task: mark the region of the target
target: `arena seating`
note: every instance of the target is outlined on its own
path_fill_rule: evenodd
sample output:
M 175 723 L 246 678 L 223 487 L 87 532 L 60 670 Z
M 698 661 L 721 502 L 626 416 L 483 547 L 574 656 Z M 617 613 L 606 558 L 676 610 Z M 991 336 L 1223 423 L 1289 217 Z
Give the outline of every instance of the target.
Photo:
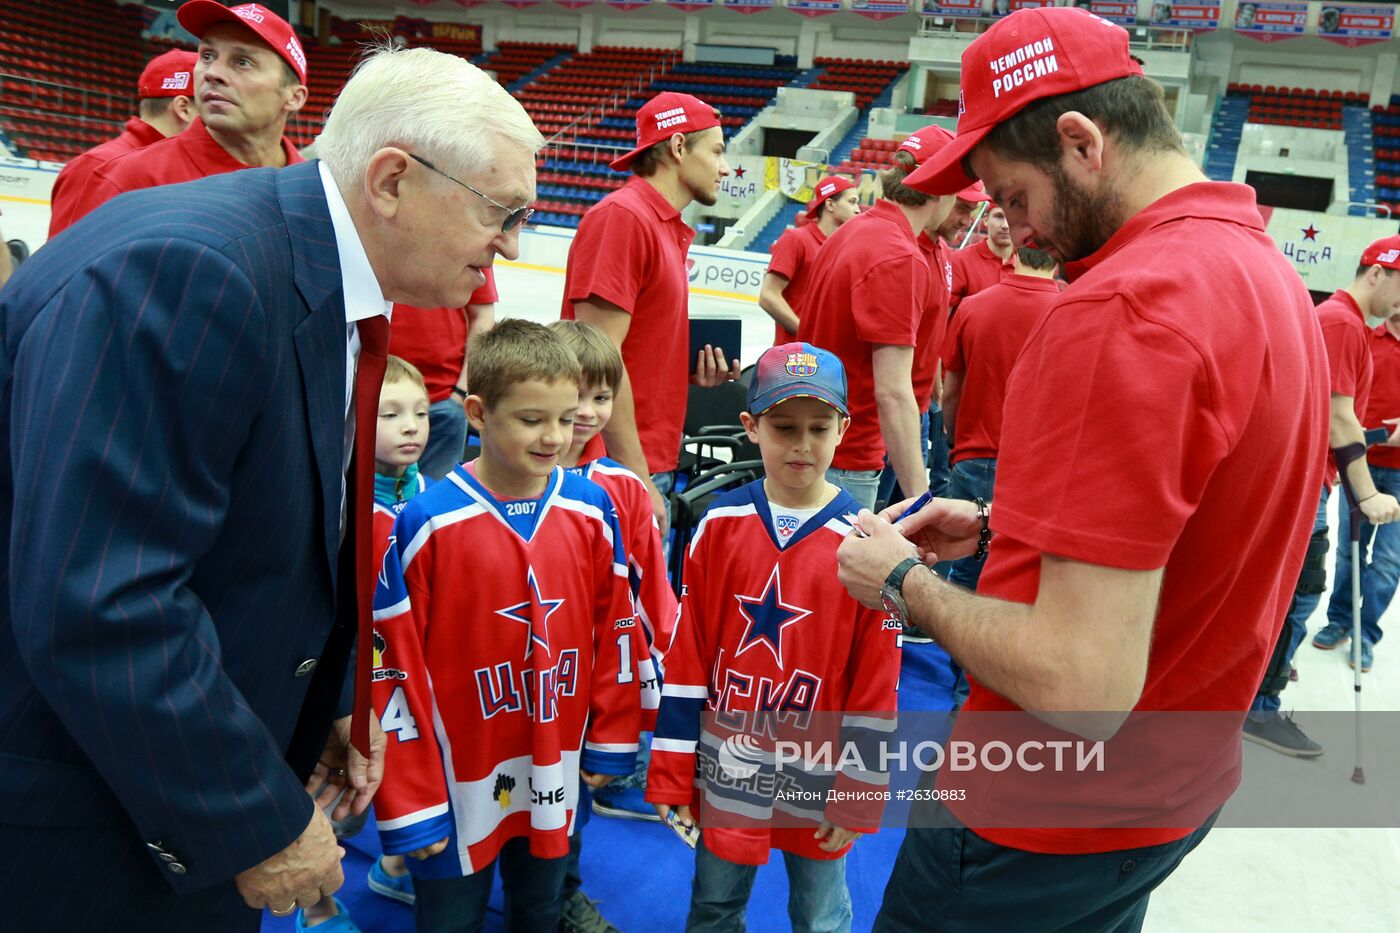
M 1350 106 L 1365 106 L 1366 97 L 1358 92 L 1329 91 L 1312 89 L 1236 84 L 1230 84 L 1226 96 L 1249 98 L 1249 113 L 1247 122 L 1253 123 L 1333 130 L 1342 130 L 1342 108 Z
M 142 18 L 139 6 L 118 5 L 112 0 L 68 0 L 62 16 L 55 16 L 54 5 L 41 5 L 19 0 L 0 0 L 0 18 L 6 25 L 0 37 L 0 71 L 20 76 L 20 80 L 6 80 L 0 88 L 0 127 L 23 156 L 50 161 L 65 161 L 83 150 L 114 137 L 133 110 L 135 82 L 147 57 L 141 41 Z
M 1400 94 L 1391 98 L 1387 106 L 1372 107 L 1376 180 L 1376 199 L 1390 208 L 1393 216 L 1400 215 Z
M 496 50 L 480 62 L 480 67 L 494 73 L 499 83 L 505 86 L 510 86 L 520 79 L 561 54 L 574 51 L 576 46 L 565 44 L 503 41 L 499 43 Z
M 813 62 L 819 66 L 825 66 L 826 70 L 808 86 L 817 89 L 849 91 L 855 94 L 857 107 L 862 110 L 869 108 L 876 97 L 908 68 L 907 63 L 892 61 L 866 61 L 818 57 Z

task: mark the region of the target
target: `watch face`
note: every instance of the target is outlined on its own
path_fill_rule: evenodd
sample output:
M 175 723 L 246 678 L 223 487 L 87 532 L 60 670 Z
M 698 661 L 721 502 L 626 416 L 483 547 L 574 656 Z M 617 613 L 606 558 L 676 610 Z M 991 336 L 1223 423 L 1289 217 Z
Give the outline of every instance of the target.
M 905 616 L 906 610 L 903 602 L 898 595 L 882 591 L 881 596 L 881 601 L 884 609 L 893 617 L 902 622 L 905 620 Z

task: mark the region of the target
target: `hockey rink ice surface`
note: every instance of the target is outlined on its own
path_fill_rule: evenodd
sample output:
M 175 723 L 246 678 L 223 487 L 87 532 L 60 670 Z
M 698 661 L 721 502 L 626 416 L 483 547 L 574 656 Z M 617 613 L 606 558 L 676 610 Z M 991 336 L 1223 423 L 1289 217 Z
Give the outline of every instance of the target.
M 1400 829 L 1270 829 L 1216 828 L 1152 896 L 1144 929 L 1150 933 L 1243 933 L 1400 932 Z M 603 914 L 626 933 L 682 930 L 689 894 L 690 854 L 677 851 L 663 892 L 645 880 L 665 850 L 631 842 L 640 833 L 670 842 L 664 826 L 593 817 L 585 834 L 584 891 L 600 900 Z M 1324 623 L 1330 582 L 1294 660 L 1301 679 L 1283 692 L 1283 710 L 1298 709 L 1298 723 L 1308 731 L 1307 711 L 1350 711 L 1353 707 L 1353 675 L 1344 650 L 1325 652 L 1311 647 L 1310 638 Z M 377 843 L 371 826 L 347 847 L 346 886 L 339 895 L 365 933 L 407 933 L 413 929 L 411 911 L 368 892 L 363 881 Z M 564 275 L 497 261 L 498 317 L 521 317 L 546 323 L 559 317 Z M 857 843 L 847 870 L 855 899 L 853 931 L 868 930 L 895 850 L 878 836 L 896 836 L 889 830 Z M 1364 709 L 1400 711 L 1400 610 L 1393 605 L 1381 622 L 1392 635 L 1377 645 L 1375 670 L 1363 677 Z M 691 316 L 738 317 L 743 321 L 743 365 L 751 364 L 772 341 L 773 325 L 755 302 L 692 294 Z M 749 911 L 749 928 L 762 933 L 786 928 L 786 882 L 780 858 L 760 869 Z M 1323 767 L 1337 776 L 1336 794 L 1351 793 L 1351 748 L 1330 750 L 1316 761 L 1296 760 L 1244 742 L 1244 766 L 1247 772 Z M 292 919 L 278 920 L 264 915 L 263 931 L 292 931 Z M 502 929 L 500 913 L 488 914 L 488 930 Z M 1336 541 L 1336 495 L 1331 504 L 1332 547 Z M 1400 802 L 1400 787 L 1393 787 L 1390 799 Z M 491 906 L 499 909 L 499 881 Z M 1033 918 L 1027 918 L 1026 931 L 1035 930 Z

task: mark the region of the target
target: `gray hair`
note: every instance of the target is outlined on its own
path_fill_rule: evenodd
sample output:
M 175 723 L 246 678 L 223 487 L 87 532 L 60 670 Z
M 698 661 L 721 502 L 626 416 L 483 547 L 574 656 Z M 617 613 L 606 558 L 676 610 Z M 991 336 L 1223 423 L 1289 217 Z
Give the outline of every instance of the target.
M 499 139 L 537 154 L 545 141 L 519 102 L 487 74 L 460 57 L 425 48 L 407 49 L 379 46 L 361 61 L 336 99 L 314 148 L 343 188 L 362 180 L 373 153 L 388 146 L 405 146 L 451 171 L 470 172 L 492 166 L 495 142 Z

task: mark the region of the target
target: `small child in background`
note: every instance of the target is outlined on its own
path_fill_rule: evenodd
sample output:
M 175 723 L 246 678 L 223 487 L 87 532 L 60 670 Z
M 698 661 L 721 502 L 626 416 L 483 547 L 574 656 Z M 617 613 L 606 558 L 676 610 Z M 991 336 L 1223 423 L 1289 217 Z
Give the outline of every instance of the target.
M 580 372 L 575 356 L 552 332 L 527 320 L 507 320 L 473 340 L 471 393 L 464 407 L 481 440 L 481 454 L 404 505 L 385 554 L 375 602 L 374 706 L 386 733 L 385 779 L 374 801 L 384 851 L 412 857 L 415 927 L 421 933 L 482 930 L 495 871 L 502 873 L 506 929 L 554 930 L 559 923 L 569 840 L 579 804 L 579 779 L 595 787 L 634 769 L 641 708 L 630 653 L 634 621 L 616 512 L 602 489 L 558 466 L 571 441 Z
M 681 614 L 666 666 L 646 794 L 664 818 L 700 828 L 687 929 L 741 929 L 757 869 L 775 848 L 783 851 L 789 882 L 789 915 L 794 931 L 849 931 L 853 914 L 845 876 L 845 855 L 860 833 L 875 831 L 879 808 L 835 800 L 813 814 L 810 825 L 774 825 L 748 814 L 781 809 L 768 789 L 728 787 L 696 778 L 704 712 L 802 711 L 838 720 L 843 740 L 894 730 L 899 663 L 898 624 L 854 601 L 837 579 L 837 551 L 860 507 L 849 494 L 824 479 L 849 420 L 845 372 L 838 357 L 806 343 L 791 343 L 770 348 L 759 358 L 742 421 L 748 435 L 760 448 L 766 477 L 715 499 L 697 527 L 686 560 Z M 875 774 L 843 765 L 834 777 L 836 789 L 877 793 L 886 786 Z M 717 813 L 733 819 L 706 822 Z
M 430 404 L 424 380 L 417 367 L 392 354 L 387 359 L 378 406 L 375 453 L 375 493 L 373 527 L 375 554 L 384 554 L 394 522 L 405 504 L 428 486 L 428 479 L 420 473 L 417 463 L 428 441 Z M 381 856 L 371 867 L 367 885 L 377 893 L 409 905 L 413 903 L 412 878 L 401 856 Z M 322 933 L 360 933 L 341 901 L 328 896 L 313 906 L 296 912 L 295 930 L 319 929 Z M 364 816 L 352 817 L 334 824 L 338 838 L 347 838 L 358 833 L 365 821 Z
M 620 524 L 636 620 L 631 647 L 641 694 L 642 730 L 652 731 L 660 698 L 660 662 L 674 635 L 678 604 L 667 575 L 665 556 L 646 485 L 631 470 L 608 458 L 601 433 L 611 417 L 613 401 L 625 366 L 616 345 L 599 327 L 565 319 L 547 325 L 574 351 L 582 371 L 571 445 L 561 462 L 565 468 L 602 486 L 615 506 Z M 571 841 L 570 864 L 566 875 L 562 921 L 565 932 L 609 933 L 615 930 L 600 914 L 596 903 L 579 890 L 582 882 L 579 864 L 586 813 L 582 813 Z M 646 739 L 643 735 L 635 771 L 594 792 L 592 809 L 600 814 L 656 820 L 655 810 L 645 802 Z

